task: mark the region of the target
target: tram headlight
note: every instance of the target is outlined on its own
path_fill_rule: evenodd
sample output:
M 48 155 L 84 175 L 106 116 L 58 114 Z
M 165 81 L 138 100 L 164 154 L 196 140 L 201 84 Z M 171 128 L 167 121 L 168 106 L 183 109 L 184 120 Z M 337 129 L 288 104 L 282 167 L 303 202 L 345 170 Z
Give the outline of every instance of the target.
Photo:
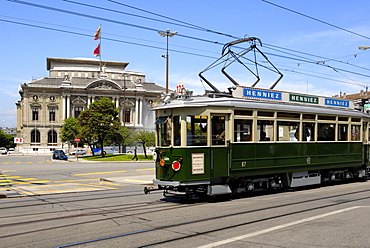
M 176 161 L 173 161 L 172 165 L 172 169 L 177 172 L 178 171 L 181 169 L 182 162 L 182 158 L 180 158 L 179 161 L 175 160 Z
M 174 161 L 172 164 L 172 169 L 175 171 L 179 171 L 181 168 L 181 163 L 177 161 Z

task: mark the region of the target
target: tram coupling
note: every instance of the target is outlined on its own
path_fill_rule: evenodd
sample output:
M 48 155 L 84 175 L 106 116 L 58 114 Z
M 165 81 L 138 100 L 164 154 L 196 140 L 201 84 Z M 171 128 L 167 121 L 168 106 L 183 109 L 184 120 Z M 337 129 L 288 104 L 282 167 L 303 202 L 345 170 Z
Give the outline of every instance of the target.
M 145 186 L 144 189 L 144 194 L 148 194 L 153 191 L 163 190 L 163 189 L 152 187 L 154 186 L 147 186 L 149 187 Z

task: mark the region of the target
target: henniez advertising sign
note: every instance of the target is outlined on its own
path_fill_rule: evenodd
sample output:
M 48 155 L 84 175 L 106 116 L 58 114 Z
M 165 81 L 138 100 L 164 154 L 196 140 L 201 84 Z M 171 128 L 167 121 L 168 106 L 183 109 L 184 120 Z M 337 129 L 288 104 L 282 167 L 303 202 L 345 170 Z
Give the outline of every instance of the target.
M 325 97 L 291 92 L 279 91 L 268 89 L 252 88 L 240 86 L 236 86 L 238 87 L 233 91 L 233 97 L 237 98 L 241 98 L 257 100 L 277 101 L 295 103 L 302 104 L 317 105 L 331 107 L 350 108 L 354 108 L 354 105 L 352 101 Z

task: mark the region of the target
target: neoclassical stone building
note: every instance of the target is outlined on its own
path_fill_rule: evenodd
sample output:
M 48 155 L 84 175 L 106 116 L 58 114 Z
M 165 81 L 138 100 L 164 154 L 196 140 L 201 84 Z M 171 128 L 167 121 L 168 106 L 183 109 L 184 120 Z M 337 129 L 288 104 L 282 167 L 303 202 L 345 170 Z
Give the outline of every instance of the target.
M 23 138 L 23 143 L 17 145 L 20 153 L 48 153 L 55 149 L 65 148 L 59 137 L 61 128 L 65 119 L 69 117 L 76 117 L 94 101 L 103 97 L 107 97 L 114 101 L 119 110 L 119 114 L 122 124 L 134 130 L 141 130 L 154 131 L 155 116 L 151 108 L 160 102 L 161 93 L 165 92 L 165 88 L 154 83 L 145 82 L 145 75 L 139 72 L 125 70 L 128 64 L 124 62 L 102 61 L 91 59 L 77 59 L 47 58 L 47 68 L 49 76 L 19 85 L 19 91 L 21 98 L 17 103 L 17 137 Z

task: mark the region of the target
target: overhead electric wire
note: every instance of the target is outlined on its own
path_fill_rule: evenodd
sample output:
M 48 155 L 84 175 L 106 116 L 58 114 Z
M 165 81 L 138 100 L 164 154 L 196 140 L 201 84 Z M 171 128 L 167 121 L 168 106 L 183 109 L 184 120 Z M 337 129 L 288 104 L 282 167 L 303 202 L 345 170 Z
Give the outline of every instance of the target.
M 0 21 L 15 24 L 32 27 L 37 28 L 54 31 L 77 35 L 91 38 L 93 36 L 90 34 L 84 34 L 71 31 L 64 30 L 48 27 L 37 25 L 25 23 L 2 19 L 0 19 Z M 160 50 L 164 50 L 164 48 L 154 46 L 131 42 L 119 40 L 106 37 L 103 38 L 106 40 L 117 42 L 134 45 L 150 48 L 158 49 Z M 218 59 L 216 57 L 212 57 L 210 56 L 204 55 L 188 52 L 181 51 L 173 49 L 169 49 L 169 51 L 174 52 L 190 55 L 214 59 Z
M 270 47 L 275 47 L 277 48 L 286 50 L 310 56 L 315 57 L 322 59 L 325 59 L 322 61 L 332 61 L 345 64 L 348 65 L 361 69 L 367 70 L 370 71 L 370 69 L 346 62 L 341 61 L 336 59 L 330 58 L 325 57 L 313 54 L 308 53 L 295 50 L 278 46 L 270 44 L 266 44 L 265 42 L 264 47 L 265 47 L 273 50 L 282 52 L 282 51 L 275 49 L 274 49 Z M 345 55 L 348 56 L 355 56 L 353 55 Z
M 268 1 L 266 0 L 261 0 L 264 2 L 279 8 L 289 11 L 294 13 L 305 17 L 316 21 L 327 25 L 341 30 L 347 32 L 361 37 L 366 39 L 370 39 L 370 37 L 363 35 L 347 29 L 340 27 L 336 25 L 331 24 L 327 22 L 310 16 L 299 12 L 282 6 Z
M 161 22 L 174 25 L 190 28 L 198 30 L 204 30 L 203 28 L 199 28 L 194 26 L 185 25 L 180 23 L 175 23 L 148 17 L 143 16 L 125 12 L 112 9 L 94 5 L 87 4 L 69 0 L 64 0 L 62 1 L 66 2 L 83 6 L 107 11 L 116 13 L 121 14 L 127 15 L 139 18 L 141 18 L 153 21 Z
M 76 12 L 62 9 L 39 4 L 31 3 L 19 0 L 7 0 L 7 1 L 16 3 L 30 6 L 34 7 L 41 8 L 53 11 L 69 14 L 87 18 L 99 20 L 113 23 L 123 25 L 129 26 L 131 27 L 143 29 L 156 32 L 159 30 L 157 29 L 151 28 L 144 26 L 133 24 L 128 23 L 126 22 L 118 21 L 101 17 L 95 16 L 90 15 Z M 177 34 L 177 36 L 206 42 L 214 44 L 222 44 L 217 41 L 212 41 L 181 34 Z
M 236 37 L 232 35 L 223 33 L 224 32 L 220 32 L 212 30 L 199 26 L 186 22 L 166 16 L 162 15 L 149 11 L 139 8 L 126 4 L 121 3 L 113 0 L 107 0 L 110 2 L 124 6 L 130 8 L 141 11 L 147 13 L 157 16 L 184 24 L 189 25 L 189 27 L 192 27 L 197 28 L 204 31 L 213 33 L 229 37 L 233 38 L 240 39 L 240 37 Z
M 95 19 L 110 22 L 117 24 L 130 26 L 135 28 L 139 28 L 151 31 L 156 31 L 157 33 L 158 29 L 151 28 L 119 21 L 85 14 L 71 11 L 42 5 L 31 3 L 26 2 L 19 0 L 7 0 L 7 1 L 31 6 L 59 12 L 69 14 L 80 16 L 82 17 Z M 130 42 L 106 38 L 108 40 L 129 44 L 141 46 L 163 50 L 163 48 L 135 43 L 134 42 Z M 199 38 L 195 37 L 179 34 L 176 36 L 179 36 L 205 42 L 222 45 L 224 44 L 217 42 Z M 192 55 L 210 58 L 214 58 L 214 57 L 202 55 L 170 49 L 170 51 Z M 365 75 L 363 74 L 350 72 L 339 68 L 335 68 L 330 66 L 324 65 L 334 70 L 338 70 L 366 77 L 370 77 L 369 75 Z M 41 28 L 57 31 L 86 36 L 91 36 L 68 31 L 62 31 L 54 28 L 38 27 Z M 293 60 L 302 61 L 295 58 L 291 58 L 286 56 L 271 54 L 271 55 L 289 59 Z M 36 25 L 26 24 L 21 25 L 26 25 L 30 26 L 37 27 Z M 308 63 L 312 64 L 315 62 L 307 61 Z M 4 21 L 11 22 L 13 21 L 0 20 L 0 21 Z M 113 2 L 115 1 L 107 0 Z M 22 24 L 18 23 L 16 24 Z M 321 65 L 323 64 L 318 64 Z
M 76 28 L 74 27 L 56 24 L 54 23 L 43 22 L 37 21 L 21 18 L 14 17 L 1 15 L 0 16 L 1 17 L 13 19 L 24 21 L 37 23 L 42 24 L 70 29 L 73 29 L 87 32 L 91 32 L 91 30 L 87 29 Z M 158 44 L 164 44 L 161 42 L 159 42 L 151 40 L 137 38 L 121 35 L 113 33 L 109 33 L 103 32 L 107 35 L 111 36 L 122 37 L 128 39 L 132 39 L 147 42 Z M 217 54 L 219 54 L 218 53 L 207 50 L 190 47 L 182 46 L 174 44 L 170 47 L 177 47 L 187 49 L 195 50 L 208 53 Z
M 299 61 L 307 62 L 307 63 L 320 65 L 326 67 L 333 69 L 342 71 L 353 74 L 366 77 L 370 77 L 370 75 L 366 75 L 361 73 L 354 72 L 343 69 L 333 67 L 325 64 L 313 62 L 309 60 L 298 60 Z M 273 56 L 279 57 L 292 60 L 297 60 L 297 59 L 296 58 L 292 58 L 287 56 L 277 55 L 279 54 L 268 53 L 264 53 Z

